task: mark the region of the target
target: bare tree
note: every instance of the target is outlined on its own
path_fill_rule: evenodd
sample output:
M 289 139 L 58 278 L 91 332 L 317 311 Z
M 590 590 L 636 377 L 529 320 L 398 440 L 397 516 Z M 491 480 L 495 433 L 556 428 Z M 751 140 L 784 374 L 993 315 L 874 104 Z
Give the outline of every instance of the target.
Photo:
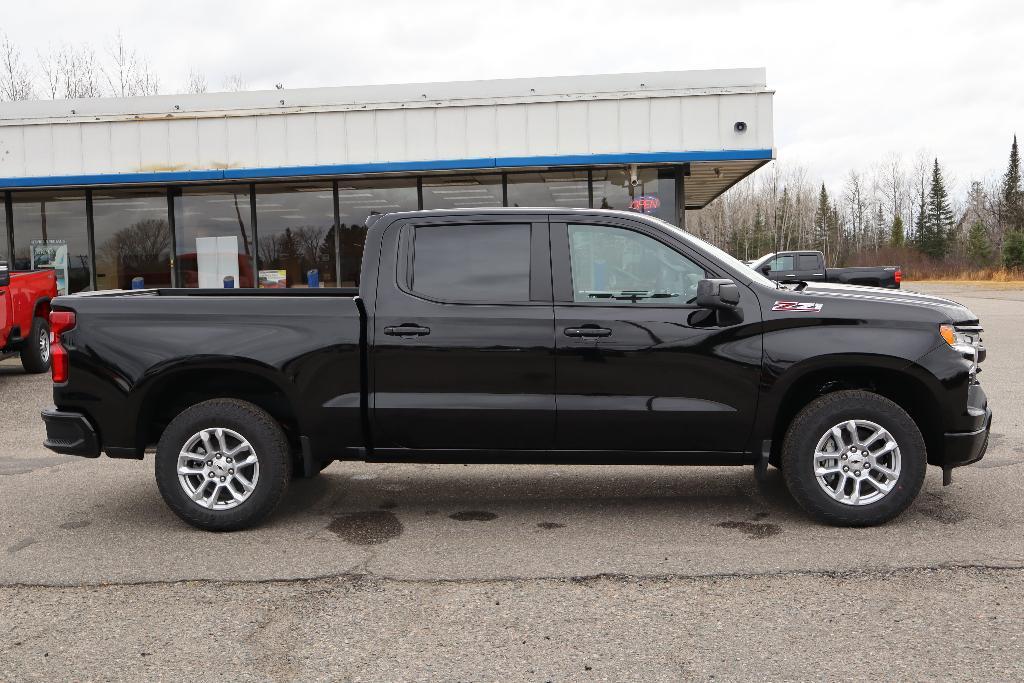
M 185 92 L 191 94 L 201 94 L 208 92 L 208 86 L 206 78 L 197 68 L 193 67 L 188 74 Z
M 116 97 L 124 97 L 159 94 L 159 80 L 153 72 L 147 59 L 139 56 L 137 52 L 126 43 L 123 33 L 119 30 L 115 35 L 107 49 L 109 64 L 103 71 L 112 95 Z
M 239 92 L 247 89 L 247 84 L 241 74 L 231 74 L 224 79 L 223 84 L 224 89 L 229 92 Z
M 101 82 L 103 72 L 91 47 L 87 45 L 77 47 L 66 44 L 39 54 L 40 68 L 44 75 L 46 92 L 53 99 L 91 98 L 102 97 L 104 93 Z
M 11 42 L 7 34 L 2 34 L 2 40 L 0 40 L 0 97 L 8 101 L 14 101 L 30 99 L 34 97 L 34 90 L 30 71 L 23 61 L 19 48 Z

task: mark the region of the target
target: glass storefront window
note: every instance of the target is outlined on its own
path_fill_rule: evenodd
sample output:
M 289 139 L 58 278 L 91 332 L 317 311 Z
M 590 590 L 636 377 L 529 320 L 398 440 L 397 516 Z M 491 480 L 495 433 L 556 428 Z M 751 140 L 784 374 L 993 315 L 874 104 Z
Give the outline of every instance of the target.
M 679 221 L 676 209 L 676 185 L 674 173 L 671 169 L 641 168 L 637 172 L 638 185 L 634 187 L 630 182 L 630 175 L 627 169 L 596 169 L 592 171 L 593 195 L 594 208 L 628 210 L 653 215 L 675 225 Z
M 253 287 L 255 283 L 252 265 L 252 238 L 249 190 L 247 185 L 220 185 L 208 187 L 184 187 L 174 198 L 175 231 L 177 236 L 177 266 L 180 287 L 223 288 L 226 277 L 233 277 L 235 287 Z
M 131 289 L 134 278 L 141 278 L 143 287 L 171 287 L 171 273 L 172 250 L 166 189 L 127 189 L 123 190 L 98 190 L 93 192 L 94 241 L 96 254 L 96 280 L 98 290 L 117 289 Z
M 508 174 L 507 179 L 507 191 L 508 205 L 516 207 L 556 207 L 585 208 L 589 207 L 588 175 L 587 170 L 574 172 L 537 172 Z
M 91 268 L 88 244 L 85 193 L 74 191 L 17 192 L 12 195 L 14 245 L 15 249 L 13 270 L 51 269 L 56 270 L 59 294 L 67 294 L 91 289 Z
M 317 287 L 337 287 L 336 270 L 336 246 L 334 236 L 333 190 L 330 183 L 311 184 L 272 184 L 256 186 L 256 203 L 258 242 L 258 287 L 309 287 L 310 271 L 315 271 L 314 282 Z
M 349 287 L 358 286 L 366 232 L 365 221 L 369 215 L 418 209 L 418 196 L 415 178 L 387 178 L 370 180 L 338 180 L 338 198 L 340 217 L 340 227 L 342 286 Z
M 8 263 L 9 268 L 13 269 L 14 264 L 9 262 L 9 248 L 8 235 L 9 235 L 6 216 L 6 209 L 0 212 L 0 261 Z M 5 201 L 4 198 L 5 193 L 0 192 L 0 200 Z
M 445 209 L 502 207 L 503 203 L 502 178 L 500 174 L 489 174 L 485 175 L 461 176 L 427 176 L 422 179 L 424 209 Z

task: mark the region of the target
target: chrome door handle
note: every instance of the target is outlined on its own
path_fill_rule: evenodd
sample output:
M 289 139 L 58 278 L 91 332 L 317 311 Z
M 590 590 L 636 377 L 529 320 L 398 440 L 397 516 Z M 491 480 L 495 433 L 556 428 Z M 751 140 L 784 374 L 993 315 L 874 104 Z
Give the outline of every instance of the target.
M 612 330 L 607 328 L 593 327 L 564 328 L 564 334 L 569 337 L 586 338 L 606 337 L 612 335 Z
M 404 324 L 399 326 L 389 326 L 384 328 L 384 334 L 392 336 L 425 336 L 430 334 L 430 328 L 411 324 Z

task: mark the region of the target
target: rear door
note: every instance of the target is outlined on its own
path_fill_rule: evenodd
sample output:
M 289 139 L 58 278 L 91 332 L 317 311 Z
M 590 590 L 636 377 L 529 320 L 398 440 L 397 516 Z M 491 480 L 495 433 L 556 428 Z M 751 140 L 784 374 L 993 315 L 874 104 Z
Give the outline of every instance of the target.
M 505 214 L 498 216 L 428 218 L 391 224 L 383 236 L 371 352 L 374 427 L 378 448 L 539 450 L 553 446 L 555 421 L 553 323 L 547 217 Z
M 742 320 L 722 318 L 695 305 L 697 282 L 706 277 L 724 277 L 708 259 L 668 239 L 653 227 L 616 219 L 581 218 L 578 222 L 551 223 L 557 358 L 558 448 L 569 450 L 732 452 L 744 450 L 755 412 L 761 363 L 760 307 L 752 292 L 740 284 Z

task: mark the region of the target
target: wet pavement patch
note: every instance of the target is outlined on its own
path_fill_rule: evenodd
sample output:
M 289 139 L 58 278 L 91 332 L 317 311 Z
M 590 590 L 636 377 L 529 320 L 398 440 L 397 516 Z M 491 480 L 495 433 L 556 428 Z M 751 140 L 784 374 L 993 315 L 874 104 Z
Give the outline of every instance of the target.
M 449 515 L 450 518 L 457 521 L 490 521 L 496 518 L 496 514 L 491 512 L 470 510 L 471 511 L 462 511 Z
M 541 522 L 536 525 L 540 529 L 550 530 L 564 528 L 564 524 L 552 522 Z
M 90 520 L 73 520 L 75 521 L 70 521 L 60 524 L 58 528 L 69 530 L 77 529 L 86 527 L 90 525 Z
M 403 526 L 394 513 L 387 511 L 375 510 L 339 515 L 328 525 L 327 529 L 347 542 L 356 545 L 373 545 L 383 543 L 400 536 L 403 532 Z
M 31 537 L 26 537 L 26 538 L 8 547 L 7 552 L 12 554 L 24 549 L 38 542 L 35 538 Z
M 397 507 L 397 503 L 392 500 L 386 500 L 381 503 L 378 507 L 383 510 L 389 510 L 393 509 Z
M 761 539 L 780 534 L 783 530 L 778 525 L 769 523 L 764 523 L 740 521 L 727 521 L 716 524 L 717 527 L 741 531 L 751 538 Z

